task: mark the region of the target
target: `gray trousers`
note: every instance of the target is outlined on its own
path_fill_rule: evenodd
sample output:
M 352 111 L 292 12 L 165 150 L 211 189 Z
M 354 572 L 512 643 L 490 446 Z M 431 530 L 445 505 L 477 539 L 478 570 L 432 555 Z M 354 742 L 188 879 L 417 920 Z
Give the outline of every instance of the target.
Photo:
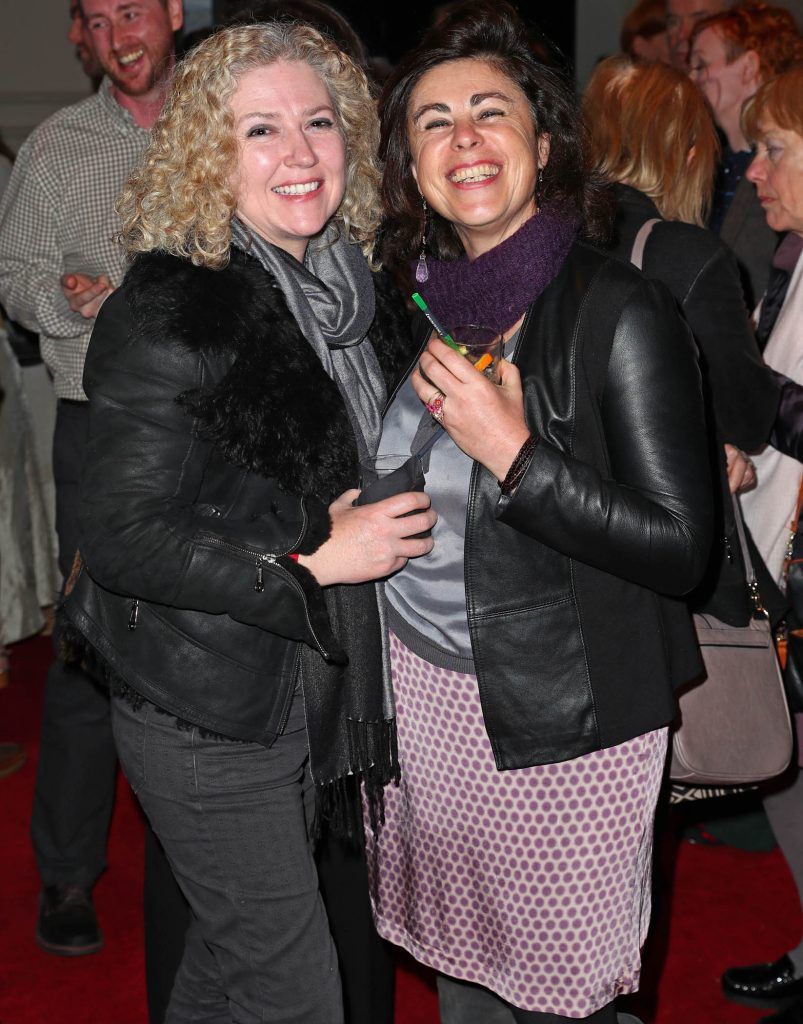
M 763 797 L 764 808 L 780 848 L 786 860 L 795 882 L 801 907 L 803 907 L 803 770 L 793 769 L 792 781 L 784 788 Z M 803 941 L 789 953 L 798 975 L 803 977 Z
M 51 665 L 46 679 L 39 756 L 31 822 L 31 834 L 38 869 L 44 885 L 75 884 L 91 887 L 106 866 L 106 841 L 114 800 L 117 760 L 111 730 L 108 694 L 80 669 L 66 669 L 58 659 Z M 59 566 L 66 579 L 79 543 L 78 516 L 79 479 L 88 432 L 88 404 L 59 401 L 54 435 L 53 462 L 56 491 L 56 522 L 59 544 Z M 53 640 L 58 650 L 58 629 Z
M 307 767 L 307 739 L 301 698 L 294 700 L 286 731 L 269 750 L 258 744 L 204 738 L 197 728 L 178 729 L 174 717 L 159 713 L 148 702 L 136 710 L 119 698 L 112 699 L 112 725 L 122 767 L 165 851 L 175 877 L 190 905 L 191 915 L 183 957 L 175 979 L 165 1024 L 343 1024 L 343 1011 L 337 959 L 320 893 L 308 830 L 313 810 L 312 786 Z

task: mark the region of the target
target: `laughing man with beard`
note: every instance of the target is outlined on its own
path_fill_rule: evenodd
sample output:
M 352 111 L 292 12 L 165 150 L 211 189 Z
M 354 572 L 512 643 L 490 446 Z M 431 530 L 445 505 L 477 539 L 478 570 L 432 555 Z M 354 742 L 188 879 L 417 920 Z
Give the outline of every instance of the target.
M 124 253 L 115 241 L 119 228 L 114 202 L 148 142 L 149 132 L 161 109 L 174 67 L 174 33 L 182 24 L 182 0 L 80 0 L 86 39 L 90 41 L 105 76 L 96 95 L 56 112 L 33 131 L 21 149 L 0 209 L 0 300 L 11 317 L 40 335 L 41 353 L 53 377 L 58 401 L 54 453 L 60 569 L 67 578 L 78 543 L 77 510 L 78 480 L 87 431 L 88 406 L 81 382 L 87 345 L 99 306 L 124 274 Z M 33 844 L 43 887 L 36 936 L 39 946 L 51 953 L 73 956 L 96 952 L 103 944 L 91 897 L 93 885 L 105 867 L 106 839 L 114 796 L 116 761 L 107 697 L 90 676 L 55 661 L 48 672 L 32 825 Z

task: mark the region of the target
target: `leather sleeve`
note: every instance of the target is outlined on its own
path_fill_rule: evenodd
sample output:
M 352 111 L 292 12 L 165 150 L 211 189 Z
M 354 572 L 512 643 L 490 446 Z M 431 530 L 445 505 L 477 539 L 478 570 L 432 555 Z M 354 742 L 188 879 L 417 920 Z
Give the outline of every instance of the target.
M 212 453 L 211 445 L 195 436 L 192 418 L 177 404 L 176 395 L 203 384 L 208 367 L 202 354 L 167 336 L 156 342 L 132 340 L 130 314 L 121 289 L 105 303 L 97 319 L 86 362 L 84 385 L 90 400 L 90 437 L 81 484 L 81 548 L 89 573 L 108 591 L 178 608 L 225 615 L 286 637 L 317 644 L 310 620 L 322 615 L 319 588 L 310 574 L 290 560 L 262 562 L 261 589 L 257 589 L 257 561 L 261 555 L 280 556 L 294 550 L 314 550 L 329 534 L 328 514 L 324 508 L 304 509 L 299 499 L 288 496 L 280 503 L 238 517 L 236 506 L 223 517 L 198 497 Z M 234 482 L 238 471 L 229 466 Z
M 781 398 L 777 417 L 769 438 L 769 443 L 780 452 L 793 458 L 803 461 L 803 387 L 795 381 L 779 373 L 772 371 L 781 388 Z
M 747 314 L 738 270 L 734 257 L 722 246 L 718 246 L 697 275 L 683 302 L 683 311 L 700 349 L 712 406 L 724 440 L 744 450 L 753 451 L 766 442 L 778 409 L 780 390 L 775 377 L 763 361 Z
M 700 376 L 694 343 L 667 290 L 644 278 L 631 293 L 616 326 L 605 382 L 600 419 L 609 465 L 606 473 L 541 439 L 526 474 L 511 498 L 499 502 L 498 515 L 503 522 L 577 560 L 664 594 L 681 595 L 694 587 L 706 567 L 711 539 L 712 493 Z M 593 325 L 593 310 L 587 316 Z

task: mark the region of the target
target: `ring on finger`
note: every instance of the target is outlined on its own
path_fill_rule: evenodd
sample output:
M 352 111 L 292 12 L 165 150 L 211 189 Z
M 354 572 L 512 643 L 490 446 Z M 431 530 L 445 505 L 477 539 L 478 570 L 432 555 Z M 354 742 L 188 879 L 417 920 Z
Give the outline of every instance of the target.
M 441 391 L 436 391 L 430 399 L 425 403 L 425 407 L 430 414 L 438 423 L 442 423 L 446 397 Z

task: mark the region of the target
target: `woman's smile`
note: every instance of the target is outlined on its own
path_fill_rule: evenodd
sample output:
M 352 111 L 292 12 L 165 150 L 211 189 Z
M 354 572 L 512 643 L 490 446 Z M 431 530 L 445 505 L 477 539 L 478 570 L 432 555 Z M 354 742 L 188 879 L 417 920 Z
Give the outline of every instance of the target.
M 302 201 L 306 199 L 314 198 L 314 193 L 318 192 L 323 186 L 323 182 L 320 178 L 315 180 L 283 184 L 279 185 L 273 187 L 272 191 L 276 194 L 285 198 Z
M 462 165 L 453 169 L 447 176 L 452 184 L 461 188 L 481 187 L 495 182 L 501 170 L 501 165 L 494 163 L 484 162 L 470 165 Z

